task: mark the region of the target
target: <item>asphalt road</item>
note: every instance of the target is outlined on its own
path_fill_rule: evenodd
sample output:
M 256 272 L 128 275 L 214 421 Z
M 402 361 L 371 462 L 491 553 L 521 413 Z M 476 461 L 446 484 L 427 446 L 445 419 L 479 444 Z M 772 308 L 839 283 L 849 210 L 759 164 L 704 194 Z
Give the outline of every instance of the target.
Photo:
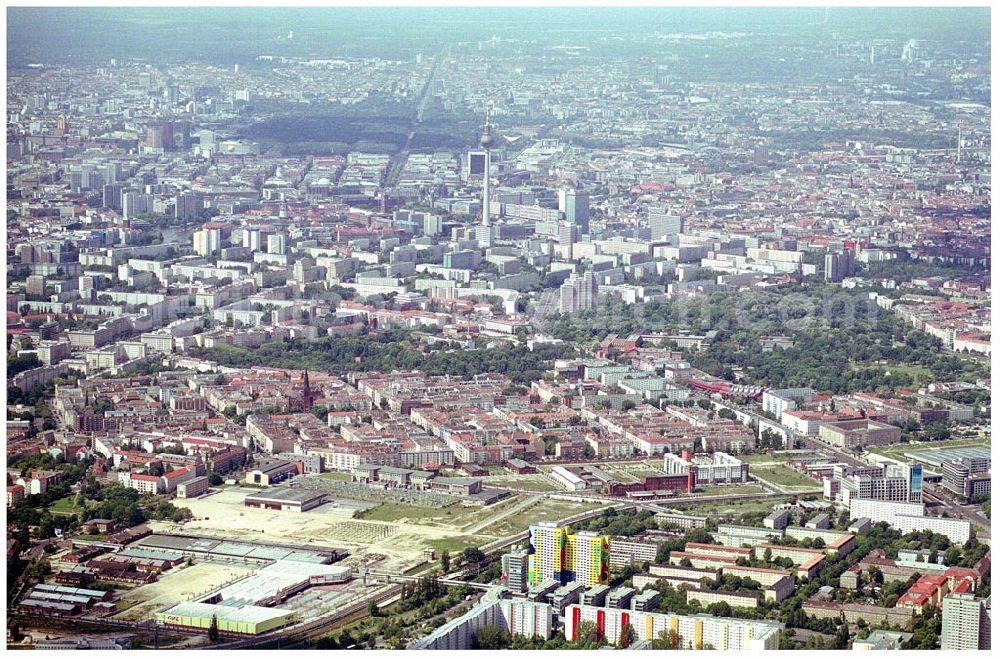
M 442 57 L 437 57 L 434 61 L 432 68 L 424 87 L 422 97 L 418 104 L 411 127 L 403 147 L 390 161 L 387 172 L 385 187 L 390 188 L 396 185 L 409 156 L 412 140 L 419 125 L 433 92 L 434 83 L 438 73 Z
M 951 516 L 963 519 L 982 528 L 983 532 L 979 534 L 980 539 L 989 539 L 991 532 L 990 519 L 985 516 L 980 508 L 976 506 L 959 504 L 954 501 L 948 493 L 938 486 L 925 483 L 924 488 L 924 495 L 925 501 L 935 504 Z

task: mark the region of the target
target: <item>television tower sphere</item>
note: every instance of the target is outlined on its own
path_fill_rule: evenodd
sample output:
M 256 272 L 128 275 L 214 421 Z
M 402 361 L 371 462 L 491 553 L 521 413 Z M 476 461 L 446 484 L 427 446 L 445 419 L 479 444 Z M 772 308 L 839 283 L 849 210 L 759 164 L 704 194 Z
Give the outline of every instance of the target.
M 483 134 L 480 139 L 481 146 L 486 149 L 490 149 L 494 144 L 494 139 L 492 134 L 491 127 L 487 125 Z

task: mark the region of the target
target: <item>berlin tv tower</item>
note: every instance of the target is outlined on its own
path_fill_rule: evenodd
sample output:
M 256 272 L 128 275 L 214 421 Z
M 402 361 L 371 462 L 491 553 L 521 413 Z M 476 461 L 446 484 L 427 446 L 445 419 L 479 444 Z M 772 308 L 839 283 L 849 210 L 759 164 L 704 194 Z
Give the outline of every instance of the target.
M 484 131 L 481 136 L 480 143 L 485 151 L 485 156 L 483 180 L 482 213 L 482 222 L 483 226 L 490 226 L 490 150 L 494 143 L 494 139 L 492 133 L 493 126 L 490 122 L 490 113 L 492 105 L 492 101 L 487 101 L 486 108 L 486 121 L 484 127 Z

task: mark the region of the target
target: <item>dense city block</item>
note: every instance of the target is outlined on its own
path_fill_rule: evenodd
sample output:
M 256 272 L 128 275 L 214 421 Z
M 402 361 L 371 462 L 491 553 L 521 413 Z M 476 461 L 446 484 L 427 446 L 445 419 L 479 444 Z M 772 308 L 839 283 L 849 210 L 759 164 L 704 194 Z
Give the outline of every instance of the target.
M 860 649 L 978 650 L 991 647 L 990 10 L 839 8 L 826 9 L 419 9 L 13 9 L 8 12 L 6 266 L 8 647 L 46 649 Z

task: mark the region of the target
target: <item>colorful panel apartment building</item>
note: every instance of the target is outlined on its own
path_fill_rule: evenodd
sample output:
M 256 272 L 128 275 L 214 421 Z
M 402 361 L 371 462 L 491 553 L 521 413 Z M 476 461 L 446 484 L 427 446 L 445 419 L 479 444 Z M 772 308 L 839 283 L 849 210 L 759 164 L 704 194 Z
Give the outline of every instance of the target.
M 555 523 L 543 522 L 529 527 L 530 550 L 528 569 L 528 582 L 532 584 L 552 578 L 564 584 L 574 580 L 589 586 L 608 583 L 610 568 L 609 537 L 589 532 L 571 533 L 569 527 L 558 527 Z
M 564 566 L 564 578 L 566 582 L 575 581 L 583 583 L 588 587 L 595 585 L 608 583 L 610 568 L 610 552 L 609 537 L 590 532 L 583 532 L 568 535 L 568 565 Z

